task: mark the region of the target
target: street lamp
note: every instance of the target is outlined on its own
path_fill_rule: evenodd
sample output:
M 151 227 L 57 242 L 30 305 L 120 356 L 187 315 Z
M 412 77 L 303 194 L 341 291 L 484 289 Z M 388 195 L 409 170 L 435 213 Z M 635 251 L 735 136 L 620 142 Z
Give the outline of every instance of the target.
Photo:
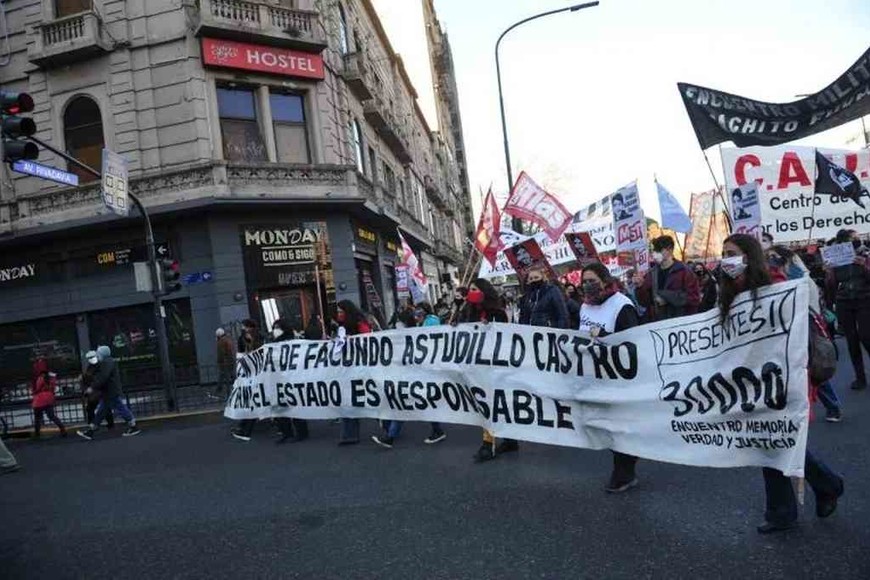
M 537 14 L 517 22 L 506 29 L 499 37 L 495 46 L 495 54 L 499 99 L 503 137 L 506 168 L 508 184 L 508 188 L 512 187 L 514 182 L 512 172 L 507 131 L 499 61 L 499 49 L 500 43 L 507 33 L 525 23 L 547 16 L 564 12 L 575 12 L 587 8 L 596 6 L 600 3 L 597 0 L 592 2 L 588 2 Z M 521 221 L 517 218 L 513 218 L 512 225 L 514 230 L 521 233 Z

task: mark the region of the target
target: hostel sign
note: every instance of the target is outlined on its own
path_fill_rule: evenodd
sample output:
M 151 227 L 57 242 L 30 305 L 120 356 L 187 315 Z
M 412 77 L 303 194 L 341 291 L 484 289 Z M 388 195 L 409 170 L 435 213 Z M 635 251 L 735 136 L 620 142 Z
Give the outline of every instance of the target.
M 324 80 L 324 69 L 323 60 L 320 55 L 268 46 L 218 39 L 202 38 L 202 53 L 203 63 L 207 66 L 240 69 L 286 76 Z

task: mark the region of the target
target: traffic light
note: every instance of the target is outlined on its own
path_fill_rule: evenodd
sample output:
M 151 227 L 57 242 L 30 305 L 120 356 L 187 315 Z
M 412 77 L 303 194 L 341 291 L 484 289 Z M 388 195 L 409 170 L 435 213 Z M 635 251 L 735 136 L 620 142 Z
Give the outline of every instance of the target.
M 32 97 L 26 93 L 20 93 L 0 91 L 0 121 L 2 125 L 3 160 L 10 163 L 20 160 L 32 160 L 38 158 L 39 151 L 36 144 L 25 139 L 36 132 L 35 122 L 30 117 L 19 117 L 19 113 L 27 113 L 33 111 L 34 105 Z
M 180 270 L 180 264 L 177 260 L 165 259 L 159 260 L 162 280 L 162 292 L 164 296 L 181 290 L 182 286 L 180 279 L 181 275 Z

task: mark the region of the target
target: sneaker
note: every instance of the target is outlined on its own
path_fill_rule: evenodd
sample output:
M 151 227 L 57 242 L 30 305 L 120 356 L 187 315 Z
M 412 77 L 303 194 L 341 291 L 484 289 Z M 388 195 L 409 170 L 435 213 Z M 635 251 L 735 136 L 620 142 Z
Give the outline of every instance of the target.
M 248 442 L 251 440 L 251 436 L 244 433 L 239 429 L 231 429 L 231 436 L 238 440 Z
M 141 433 L 141 429 L 140 429 L 136 426 L 129 426 L 122 434 L 123 437 L 128 437 L 135 436 Z
M 605 488 L 606 493 L 616 494 L 625 492 L 638 485 L 638 481 L 636 477 L 632 477 L 630 480 L 620 479 L 619 480 L 614 474 Z
M 826 411 L 826 415 L 825 420 L 828 422 L 836 423 L 842 421 L 842 415 L 840 409 L 835 409 L 837 410 L 832 410 Z
M 435 444 L 441 442 L 447 438 L 447 434 L 442 431 L 433 432 L 433 433 L 423 441 L 426 444 Z
M 504 439 L 498 443 L 495 450 L 496 454 L 501 454 L 511 452 L 517 452 L 519 449 L 518 441 L 511 439 Z
M 851 390 L 863 390 L 867 388 L 867 385 L 866 380 L 856 380 L 850 385 Z
M 371 436 L 372 441 L 378 445 L 388 449 L 392 449 L 394 440 L 393 438 L 385 435 L 378 436 Z
M 496 454 L 494 453 L 492 444 L 484 442 L 475 454 L 474 453 L 473 459 L 475 463 L 482 463 L 496 458 Z
M 11 466 L 0 468 L 0 475 L 12 473 L 20 470 L 21 468 L 20 464 L 15 463 L 17 464 L 15 464 Z
M 92 429 L 88 428 L 87 429 L 77 430 L 77 435 L 87 440 L 92 440 L 94 435 L 94 431 Z

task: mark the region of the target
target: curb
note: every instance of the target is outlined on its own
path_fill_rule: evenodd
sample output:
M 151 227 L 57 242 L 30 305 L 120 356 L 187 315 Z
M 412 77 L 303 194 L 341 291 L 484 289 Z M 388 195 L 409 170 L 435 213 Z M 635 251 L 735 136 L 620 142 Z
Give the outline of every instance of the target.
M 152 415 L 136 419 L 136 423 L 140 425 L 177 420 L 223 413 L 223 407 L 219 408 L 193 411 L 178 413 L 167 413 L 159 415 Z M 15 430 L 10 430 L 5 439 L 32 439 L 33 429 L 17 429 Z M 52 425 L 52 427 L 43 426 L 42 434 L 46 435 L 57 435 L 61 431 Z M 87 424 L 78 423 L 66 425 L 67 431 L 71 432 L 76 429 L 85 427 Z

